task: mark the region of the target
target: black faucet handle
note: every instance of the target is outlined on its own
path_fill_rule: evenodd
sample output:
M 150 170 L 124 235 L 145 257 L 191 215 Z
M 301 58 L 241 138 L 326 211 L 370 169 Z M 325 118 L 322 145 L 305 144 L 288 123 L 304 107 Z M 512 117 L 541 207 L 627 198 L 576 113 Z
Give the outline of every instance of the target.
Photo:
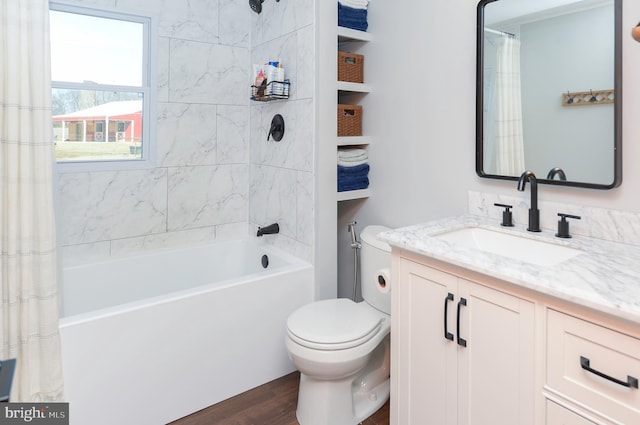
M 558 213 L 558 216 L 562 218 L 558 222 L 558 231 L 555 236 L 561 238 L 571 238 L 569 230 L 569 222 L 565 219 L 569 218 L 574 219 L 581 219 L 581 217 L 576 215 L 572 215 L 564 213 Z
M 505 209 L 502 214 L 502 221 L 501 225 L 507 227 L 513 227 L 512 214 L 511 209 L 514 206 L 510 205 L 502 204 L 498 203 L 494 203 L 494 206 L 505 208 Z

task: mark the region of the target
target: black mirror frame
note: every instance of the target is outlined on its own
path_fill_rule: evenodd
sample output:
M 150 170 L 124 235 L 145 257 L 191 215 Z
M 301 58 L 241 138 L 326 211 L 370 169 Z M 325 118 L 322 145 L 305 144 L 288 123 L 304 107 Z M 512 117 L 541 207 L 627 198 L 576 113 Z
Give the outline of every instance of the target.
M 615 94 L 614 103 L 614 181 L 610 184 L 600 184 L 581 182 L 543 179 L 539 177 L 538 183 L 562 186 L 567 186 L 596 189 L 612 189 L 619 186 L 622 182 L 622 4 L 622 0 L 614 0 L 614 29 L 615 33 L 614 62 L 614 90 Z M 504 180 L 517 181 L 519 177 L 488 174 L 483 171 L 483 117 L 484 65 L 484 7 L 488 4 L 500 0 L 480 0 L 477 7 L 477 13 L 476 86 L 476 172 L 479 177 Z

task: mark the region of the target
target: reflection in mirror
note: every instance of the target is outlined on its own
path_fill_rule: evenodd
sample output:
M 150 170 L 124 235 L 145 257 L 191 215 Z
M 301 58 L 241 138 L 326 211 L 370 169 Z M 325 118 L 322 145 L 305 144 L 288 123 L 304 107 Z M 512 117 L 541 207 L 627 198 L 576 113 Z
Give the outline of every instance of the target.
M 618 186 L 621 181 L 621 42 L 620 38 L 621 0 L 481 0 L 478 6 L 478 35 L 476 172 L 482 177 L 515 180 L 526 170 L 532 170 L 542 183 L 607 189 Z

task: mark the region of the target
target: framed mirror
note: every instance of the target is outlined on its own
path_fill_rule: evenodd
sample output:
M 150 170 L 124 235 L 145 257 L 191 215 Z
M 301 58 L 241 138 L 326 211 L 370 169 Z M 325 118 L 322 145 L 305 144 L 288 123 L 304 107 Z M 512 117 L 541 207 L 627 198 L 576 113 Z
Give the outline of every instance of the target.
M 480 177 L 516 181 L 525 170 L 533 171 L 540 183 L 600 189 L 609 189 L 619 186 L 622 180 L 622 69 L 622 43 L 621 34 L 622 0 L 480 0 L 477 10 L 476 172 Z

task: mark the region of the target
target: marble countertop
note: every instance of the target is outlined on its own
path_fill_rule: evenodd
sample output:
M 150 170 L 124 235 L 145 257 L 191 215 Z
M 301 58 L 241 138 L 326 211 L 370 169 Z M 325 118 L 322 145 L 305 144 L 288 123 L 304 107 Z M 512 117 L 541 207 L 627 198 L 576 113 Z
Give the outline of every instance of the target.
M 527 232 L 524 226 L 502 227 L 495 220 L 473 215 L 463 215 L 405 227 L 381 233 L 377 236 L 392 246 L 420 254 L 499 279 L 640 324 L 640 247 L 574 235 L 571 239 L 561 239 L 554 236 L 555 232 L 545 229 L 540 233 Z M 502 256 L 453 244 L 433 237 L 440 233 L 469 226 L 480 227 L 507 233 L 515 233 L 525 237 L 580 249 L 585 252 L 553 266 L 541 266 Z

